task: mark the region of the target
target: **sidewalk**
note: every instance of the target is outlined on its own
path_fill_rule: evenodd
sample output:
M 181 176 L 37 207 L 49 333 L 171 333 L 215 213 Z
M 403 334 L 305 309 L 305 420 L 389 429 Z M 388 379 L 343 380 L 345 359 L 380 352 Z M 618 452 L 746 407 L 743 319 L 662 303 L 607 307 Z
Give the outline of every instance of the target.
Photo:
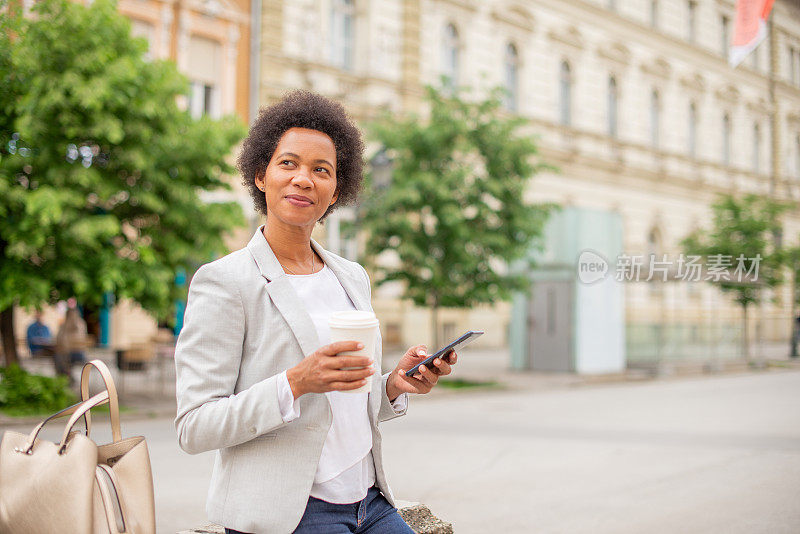
M 636 382 L 677 379 L 702 376 L 752 372 L 765 369 L 788 368 L 800 369 L 800 358 L 791 361 L 787 356 L 765 359 L 755 359 L 751 365 L 740 359 L 723 360 L 711 363 L 697 360 L 672 360 L 650 365 L 632 364 L 626 370 L 616 373 L 579 375 L 574 373 L 519 370 L 509 368 L 510 355 L 507 348 L 497 349 L 475 349 L 468 347 L 458 352 L 459 358 L 451 376 L 454 379 L 462 379 L 477 382 L 496 382 L 499 389 L 517 391 L 537 391 L 626 382 Z M 403 353 L 398 351 L 388 351 L 384 356 L 383 367 L 384 373 L 393 368 L 399 360 Z M 484 387 L 462 389 L 434 388 L 430 395 L 461 393 L 468 391 L 485 390 Z
M 569 373 L 526 371 L 509 369 L 509 349 L 476 349 L 468 347 L 459 352 L 459 359 L 449 379 L 459 379 L 488 385 L 463 388 L 436 387 L 425 397 L 432 398 L 448 395 L 458 395 L 495 390 L 537 392 L 603 384 L 665 380 L 735 373 L 745 373 L 780 368 L 800 369 L 800 360 L 779 359 L 759 360 L 752 367 L 742 360 L 731 360 L 711 366 L 700 361 L 664 362 L 656 366 L 634 366 L 620 373 L 581 375 Z M 87 351 L 87 359 L 100 359 L 108 365 L 117 386 L 125 420 L 174 417 L 176 412 L 174 360 L 168 359 L 150 363 L 141 371 L 121 371 L 117 368 L 115 354 L 111 349 L 95 348 Z M 26 360 L 23 364 L 27 370 L 33 373 L 53 376 L 54 372 L 52 364 L 49 360 Z M 403 351 L 389 350 L 383 356 L 383 374 L 393 369 L 402 355 Z M 0 414 L 0 426 L 34 424 L 42 417 L 13 418 Z M 99 374 L 92 373 L 91 391 L 97 391 L 101 386 Z M 79 382 L 80 366 L 72 368 L 73 377 Z

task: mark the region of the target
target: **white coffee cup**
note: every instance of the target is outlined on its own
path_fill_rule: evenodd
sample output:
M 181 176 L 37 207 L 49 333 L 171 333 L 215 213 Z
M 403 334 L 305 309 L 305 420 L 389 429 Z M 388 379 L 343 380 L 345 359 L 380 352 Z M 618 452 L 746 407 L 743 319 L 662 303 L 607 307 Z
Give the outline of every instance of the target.
M 343 355 L 365 356 L 371 359 L 375 360 L 377 338 L 379 323 L 373 312 L 365 311 L 351 310 L 349 311 L 334 312 L 329 319 L 331 342 L 348 341 L 356 341 L 362 343 L 364 347 L 360 350 L 339 353 Z M 371 391 L 372 381 L 376 375 L 367 376 L 367 382 L 363 387 L 343 392 L 350 393 L 367 393 Z M 345 370 L 356 369 L 362 369 L 362 367 L 344 367 Z M 374 369 L 374 360 L 372 366 Z

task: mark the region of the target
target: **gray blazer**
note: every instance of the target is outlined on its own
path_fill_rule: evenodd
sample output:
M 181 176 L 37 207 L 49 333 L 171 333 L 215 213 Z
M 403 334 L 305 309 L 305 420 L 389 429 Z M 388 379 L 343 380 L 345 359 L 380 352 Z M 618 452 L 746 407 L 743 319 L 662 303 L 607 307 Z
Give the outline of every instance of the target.
M 278 407 L 277 376 L 321 346 L 312 321 L 259 228 L 246 247 L 201 267 L 191 281 L 184 324 L 175 351 L 177 386 L 177 417 L 175 421 L 180 447 L 191 454 L 217 449 L 206 509 L 210 520 L 235 530 L 258 533 L 288 533 L 295 529 L 305 509 L 332 416 L 327 395 L 310 393 L 299 398 L 301 416 L 284 424 Z M 362 266 L 331 253 L 312 240 L 311 244 L 338 279 L 358 310 L 372 310 L 369 278 Z M 368 403 L 377 484 L 391 504 L 395 503 L 383 471 L 379 423 L 405 413 L 395 413 L 386 395 L 385 380 L 374 380 Z M 375 357 L 376 369 L 380 369 L 381 345 L 379 336 Z

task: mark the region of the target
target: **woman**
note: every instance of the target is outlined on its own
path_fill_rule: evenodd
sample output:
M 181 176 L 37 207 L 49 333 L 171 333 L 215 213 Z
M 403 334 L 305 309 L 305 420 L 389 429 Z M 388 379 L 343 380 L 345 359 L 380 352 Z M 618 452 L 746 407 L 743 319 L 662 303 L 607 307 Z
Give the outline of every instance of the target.
M 369 358 L 338 354 L 359 349 L 357 342 L 330 343 L 327 321 L 332 312 L 357 309 L 371 312 L 369 279 L 364 268 L 325 250 L 310 237 L 314 226 L 338 206 L 354 200 L 361 184 L 363 145 L 360 134 L 340 105 L 313 93 L 297 91 L 261 112 L 245 141 L 238 161 L 243 180 L 267 224 L 258 229 L 247 247 L 201 267 L 191 282 L 185 320 L 176 348 L 178 410 L 176 424 L 180 446 L 190 454 L 217 449 L 207 504 L 209 519 L 226 527 L 226 532 L 375 533 L 412 533 L 397 513 L 383 470 L 378 422 L 405 414 L 408 393 L 427 393 L 457 360 L 455 354 L 410 378 L 403 373 L 427 356 L 423 345 L 409 348 L 393 371 L 373 381 Z M 372 380 L 368 394 L 346 393 Z M 373 365 L 380 370 L 380 338 Z
M 77 301 L 70 297 L 64 321 L 60 327 L 56 339 L 55 362 L 57 374 L 69 375 L 70 383 L 74 380 L 70 373 L 70 365 L 78 363 L 84 363 L 86 359 L 84 351 L 88 343 L 87 335 L 87 326 L 77 307 Z

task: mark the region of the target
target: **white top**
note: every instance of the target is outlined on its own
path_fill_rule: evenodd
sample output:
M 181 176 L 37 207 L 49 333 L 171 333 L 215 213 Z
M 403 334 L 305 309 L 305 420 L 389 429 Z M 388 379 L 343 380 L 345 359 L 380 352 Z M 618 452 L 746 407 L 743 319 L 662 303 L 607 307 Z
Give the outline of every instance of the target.
M 310 496 L 330 502 L 340 504 L 353 503 L 362 500 L 375 481 L 375 472 L 372 454 L 372 437 L 368 414 L 368 393 L 352 393 L 334 391 L 325 393 L 329 400 L 332 412 L 332 423 L 325 440 Z M 328 320 L 333 312 L 357 309 L 332 271 L 325 264 L 319 272 L 307 275 L 287 275 L 309 314 L 317 331 L 320 347 L 330 343 Z M 278 382 L 278 400 L 282 417 L 285 422 L 289 422 L 300 416 L 299 403 L 294 398 L 285 372 L 280 375 Z M 402 394 L 391 404 L 396 411 L 401 412 L 407 404 L 407 394 Z

